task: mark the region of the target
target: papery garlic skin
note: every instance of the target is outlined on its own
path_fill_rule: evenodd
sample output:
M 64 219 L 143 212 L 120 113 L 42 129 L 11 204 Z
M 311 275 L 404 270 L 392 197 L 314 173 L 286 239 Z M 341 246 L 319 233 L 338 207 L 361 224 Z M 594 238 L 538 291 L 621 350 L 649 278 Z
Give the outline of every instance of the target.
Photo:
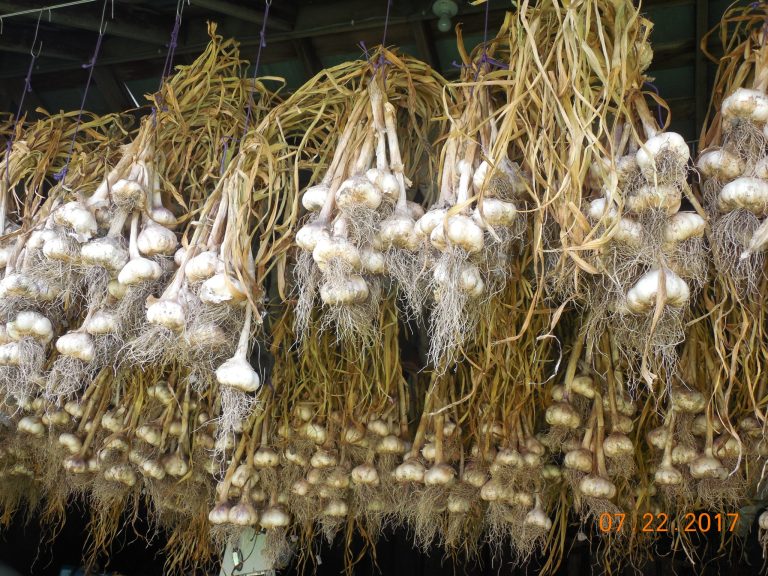
M 261 381 L 257 372 L 253 370 L 249 362 L 245 358 L 234 357 L 223 363 L 215 372 L 217 380 L 220 385 L 232 387 L 246 393 L 252 393 L 258 391 L 261 386 Z

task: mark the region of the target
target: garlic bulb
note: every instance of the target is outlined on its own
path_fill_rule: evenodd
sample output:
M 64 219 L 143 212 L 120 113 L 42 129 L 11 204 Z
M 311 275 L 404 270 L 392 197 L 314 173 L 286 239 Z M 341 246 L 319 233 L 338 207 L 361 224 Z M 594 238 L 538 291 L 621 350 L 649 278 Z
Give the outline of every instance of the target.
M 571 391 L 575 393 L 590 399 L 594 398 L 597 391 L 597 388 L 591 376 L 584 375 L 574 377 L 571 383 Z
M 279 454 L 270 448 L 263 446 L 254 452 L 253 463 L 256 468 L 275 468 L 280 464 Z
M 714 479 L 725 480 L 728 476 L 728 471 L 722 466 L 721 462 L 712 456 L 705 454 L 692 461 L 689 465 L 689 470 L 692 476 L 697 479 Z
M 665 486 L 679 485 L 682 483 L 683 479 L 681 472 L 671 465 L 666 465 L 664 463 L 654 472 L 654 479 L 657 484 Z
M 89 333 L 74 331 L 66 334 L 58 338 L 56 342 L 56 348 L 60 354 L 80 360 L 85 363 L 91 363 L 95 356 L 95 347 L 94 342 Z
M 664 153 L 673 154 L 682 163 L 687 163 L 690 158 L 690 150 L 683 137 L 679 134 L 672 132 L 662 132 L 648 139 L 638 150 L 636 154 L 636 161 L 642 173 L 652 182 L 657 169 L 656 161 L 658 156 Z
M 381 192 L 384 198 L 390 202 L 394 202 L 398 199 L 400 192 L 399 184 L 394 174 L 385 169 L 370 168 L 372 169 L 367 170 L 365 175 L 368 180 L 375 185 Z
M 422 217 L 417 220 L 414 227 L 414 233 L 422 239 L 430 237 L 433 231 L 437 226 L 442 224 L 447 213 L 447 209 L 431 209 L 425 213 Z
M 740 177 L 725 185 L 719 193 L 717 205 L 720 211 L 726 212 L 741 208 L 747 210 L 760 217 L 768 214 L 768 181 L 752 177 Z
M 136 474 L 132 467 L 128 464 L 119 464 L 108 468 L 104 472 L 104 477 L 108 480 L 115 481 L 125 485 L 126 486 L 131 487 L 135 485 L 138 479 Z
M 377 275 L 384 274 L 387 272 L 386 262 L 383 254 L 375 249 L 365 248 L 360 251 L 360 258 L 362 269 L 368 273 Z
M 660 287 L 661 273 L 659 268 L 648 272 L 642 276 L 628 292 L 626 297 L 628 310 L 635 313 L 646 313 L 655 306 Z M 686 282 L 671 270 L 665 269 L 664 274 L 664 280 L 666 291 L 666 297 L 665 304 L 674 307 L 684 306 L 689 301 L 690 291 Z
M 416 460 L 411 459 L 405 461 L 396 468 L 394 472 L 395 481 L 402 483 L 412 482 L 416 483 L 420 483 L 424 480 L 425 470 L 423 465 Z
M 80 257 L 80 245 L 72 242 L 58 235 L 45 241 L 42 250 L 44 255 L 50 260 L 56 260 L 64 262 L 76 262 Z
M 162 464 L 166 473 L 170 476 L 177 478 L 185 477 L 189 470 L 189 464 L 179 453 L 174 453 L 165 456 L 162 461 Z
M 494 198 L 485 198 L 473 211 L 472 218 L 475 223 L 483 229 L 485 225 L 496 226 L 511 226 L 515 221 L 517 214 L 517 210 L 514 203 Z
M 680 386 L 672 389 L 670 395 L 671 406 L 677 411 L 686 413 L 695 414 L 702 412 L 706 406 L 707 400 L 705 396 L 697 390 Z
M 335 198 L 338 207 L 343 210 L 358 207 L 363 207 L 369 210 L 376 210 L 380 205 L 382 201 L 382 194 L 376 185 L 367 178 L 362 176 L 357 176 L 346 180 L 342 183 L 336 192 Z
M 590 472 L 593 467 L 593 456 L 591 452 L 581 447 L 580 449 L 568 451 L 565 455 L 564 462 L 564 466 L 568 469 L 583 472 Z
M 322 512 L 323 515 L 337 518 L 341 518 L 346 516 L 348 512 L 348 507 L 345 501 L 338 499 L 332 499 L 327 503 Z
M 245 501 L 241 501 L 229 510 L 227 518 L 229 523 L 238 526 L 253 526 L 259 523 L 259 514 L 250 502 Z
M 697 167 L 704 177 L 708 179 L 713 178 L 725 183 L 729 182 L 737 178 L 743 174 L 745 169 L 745 164 L 743 160 L 737 156 L 722 148 L 707 150 L 701 154 L 697 162 Z
M 167 228 L 148 219 L 144 224 L 137 238 L 137 246 L 141 254 L 148 256 L 164 255 L 169 256 L 173 255 L 178 246 L 178 241 L 175 233 Z
M 447 509 L 450 514 L 465 514 L 471 510 L 471 503 L 468 499 L 456 494 L 452 493 L 448 495 Z
M 361 260 L 360 253 L 355 245 L 345 238 L 341 237 L 333 236 L 328 238 L 320 238 L 312 252 L 313 259 L 320 269 L 324 271 L 332 261 L 336 260 L 345 264 L 356 270 L 360 268 L 361 264 Z
M 19 344 L 15 342 L 0 345 L 0 366 L 18 366 L 20 362 L 20 355 Z
M 81 251 L 81 257 L 83 262 L 88 265 L 99 266 L 111 271 L 117 271 L 121 269 L 128 263 L 129 257 L 128 251 L 122 246 L 122 239 L 110 236 L 94 239 L 82 246 Z
M 581 479 L 579 483 L 579 489 L 581 493 L 589 497 L 607 499 L 612 499 L 616 494 L 616 486 L 608 479 L 598 475 L 592 475 L 590 474 Z
M 185 267 L 185 273 L 187 280 L 191 283 L 201 282 L 207 280 L 213 276 L 216 272 L 220 262 L 217 251 L 208 250 L 200 253 L 189 259 Z
M 694 212 L 678 212 L 670 217 L 665 224 L 663 233 L 665 241 L 671 243 L 681 242 L 693 238 L 699 238 L 703 237 L 706 223 L 704 219 Z
M 86 318 L 83 324 L 83 328 L 88 334 L 95 335 L 103 335 L 115 333 L 118 329 L 119 325 L 118 317 L 116 313 L 104 310 L 96 310 L 93 314 Z
M 379 476 L 377 470 L 373 465 L 365 463 L 357 466 L 351 470 L 351 479 L 354 484 L 360 485 L 379 486 Z
M 138 213 L 134 213 L 131 223 L 131 230 L 129 244 L 129 254 L 130 260 L 123 266 L 118 275 L 118 279 L 119 283 L 125 286 L 130 286 L 149 281 L 153 281 L 159 279 L 162 274 L 162 270 L 159 264 L 153 260 L 148 259 L 141 256 L 138 249 L 137 230 L 138 232 Z
M 198 293 L 200 300 L 206 304 L 239 303 L 244 301 L 247 296 L 244 286 L 238 279 L 225 273 L 218 273 L 203 282 Z
M 330 191 L 330 187 L 325 183 L 320 183 L 320 184 L 312 186 L 306 189 L 302 196 L 302 204 L 306 210 L 314 212 L 320 211 L 326 202 L 328 195 Z
M 97 232 L 98 227 L 97 222 L 92 213 L 79 202 L 73 201 L 65 204 L 56 209 L 53 214 L 53 219 L 56 224 L 73 230 L 76 240 L 81 243 L 86 242 L 92 238 Z
M 482 250 L 484 246 L 484 232 L 470 217 L 462 215 L 456 215 L 448 218 L 447 222 L 444 227 L 444 232 L 445 236 L 450 243 L 464 250 L 470 254 L 476 253 Z
M 37 437 L 41 437 L 45 434 L 46 428 L 38 416 L 25 416 L 18 421 L 17 428 L 20 432 Z
M 528 512 L 523 522 L 524 526 L 547 532 L 552 528 L 552 522 L 541 506 L 540 499 L 537 494 L 535 507 Z
M 415 229 L 415 222 L 411 215 L 406 211 L 397 210 L 389 217 L 380 223 L 379 237 L 384 247 L 392 247 L 407 250 L 415 250 L 420 241 Z
M 603 442 L 603 450 L 606 456 L 610 458 L 616 458 L 622 456 L 630 455 L 634 453 L 634 445 L 628 436 L 622 433 L 617 432 L 613 432 L 606 437 Z
M 154 302 L 148 306 L 146 316 L 148 322 L 168 329 L 177 332 L 183 329 L 186 323 L 186 313 L 185 308 L 181 303 L 176 300 L 166 299 L 161 299 Z
M 759 124 L 764 123 L 768 121 L 768 96 L 760 90 L 744 88 L 738 88 L 723 101 L 721 108 L 723 117 L 727 120 L 738 118 L 743 118 Z
M 318 220 L 307 224 L 297 231 L 295 239 L 297 245 L 302 249 L 306 251 L 312 252 L 315 248 L 320 240 L 330 238 L 330 234 L 328 229 L 324 222 Z
M 480 491 L 480 496 L 482 500 L 489 502 L 493 502 L 501 500 L 504 495 L 504 489 L 499 480 L 492 478 L 483 485 Z
M 226 524 L 229 520 L 229 507 L 225 504 L 218 504 L 209 512 L 208 519 L 211 524 L 216 525 L 221 525 Z
M 259 522 L 262 527 L 267 530 L 285 527 L 289 526 L 291 521 L 291 517 L 281 505 L 273 505 L 266 508 L 262 513 Z
M 430 486 L 445 486 L 452 483 L 454 480 L 456 473 L 454 468 L 444 463 L 440 463 L 434 465 L 425 472 L 423 478 L 424 484 Z
M 42 344 L 46 344 L 52 340 L 53 336 L 53 326 L 48 318 L 37 312 L 26 310 L 18 313 L 15 319 L 6 324 L 7 335 L 16 342 L 29 336 Z
M 680 208 L 682 195 L 680 188 L 672 184 L 663 184 L 655 185 L 649 184 L 641 187 L 635 191 L 635 193 L 627 197 L 625 201 L 625 207 L 630 211 L 639 214 L 651 209 L 664 210 L 667 214 L 671 215 L 677 212 Z
M 580 417 L 573 407 L 569 404 L 565 402 L 555 402 L 547 408 L 545 415 L 545 419 L 547 423 L 553 426 L 562 426 L 568 428 L 575 429 L 579 427 L 580 423 Z
M 321 300 L 328 305 L 343 305 L 358 304 L 366 301 L 369 295 L 368 285 L 363 277 L 358 275 L 353 274 L 341 282 L 336 284 L 328 282 L 324 283 L 320 289 Z
M 232 387 L 247 393 L 255 392 L 260 389 L 261 384 L 259 375 L 253 369 L 248 361 L 243 358 L 230 358 L 216 370 L 216 376 L 217 380 L 220 385 Z

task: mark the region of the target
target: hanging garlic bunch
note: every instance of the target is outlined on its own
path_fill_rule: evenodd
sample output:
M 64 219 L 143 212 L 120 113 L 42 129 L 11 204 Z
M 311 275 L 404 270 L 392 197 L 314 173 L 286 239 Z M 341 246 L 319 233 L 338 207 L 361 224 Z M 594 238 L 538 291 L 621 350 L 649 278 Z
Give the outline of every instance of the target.
M 706 281 L 707 259 L 704 238 L 705 221 L 697 212 L 679 212 L 683 193 L 689 194 L 686 178 L 689 149 L 679 134 L 659 131 L 642 94 L 636 94 L 630 102 L 647 138 L 643 143 L 634 142 L 634 129 L 632 123 L 620 124 L 615 137 L 616 158 L 593 166 L 594 181 L 601 185 L 601 196 L 590 202 L 587 218 L 600 238 L 594 262 L 596 274 L 589 280 L 587 297 L 590 310 L 587 327 L 589 340 L 597 338 L 608 325 L 624 347 L 641 359 L 640 372 L 648 384 L 656 377 L 659 364 L 672 364 L 675 360 L 675 345 L 682 339 L 682 315 L 688 310 L 692 290 L 699 288 Z M 656 363 L 652 372 L 650 361 L 653 357 Z
M 752 85 L 726 86 L 729 91 L 720 106 L 720 113 L 706 137 L 703 150 L 697 161 L 697 167 L 701 175 L 703 193 L 712 224 L 712 250 L 717 269 L 735 282 L 735 288 L 752 293 L 757 290 L 768 241 L 768 150 L 766 146 L 768 119 L 768 49 L 765 45 L 765 31 L 759 28 L 754 20 L 751 43 L 737 58 L 744 58 L 738 79 L 743 83 L 748 73 L 752 74 Z
M 497 137 L 498 133 L 493 117 L 494 111 L 490 89 L 479 83 L 467 97 L 464 109 L 444 147 L 441 166 L 440 197 L 427 213 L 418 220 L 416 229 L 431 275 L 427 282 L 433 297 L 430 325 L 430 361 L 443 369 L 456 359 L 457 349 L 473 334 L 482 305 L 503 285 L 509 274 L 508 256 L 514 239 L 520 236 L 523 227 L 518 218 L 518 206 L 526 189 L 526 184 L 517 166 L 508 159 L 506 147 Z
M 296 233 L 296 242 L 302 252 L 296 270 L 299 293 L 297 320 L 298 332 L 305 333 L 317 289 L 324 308 L 324 325 L 334 326 L 339 338 L 368 341 L 375 336 L 374 314 L 378 304 L 376 294 L 380 288 L 380 276 L 388 271 L 380 240 L 380 228 L 400 196 L 399 182 L 404 178 L 399 171 L 399 180 L 392 174 L 387 157 L 387 138 L 389 133 L 385 127 L 384 110 L 389 104 L 384 102 L 378 79 L 374 78 L 357 100 L 339 140 L 331 163 L 322 182 L 305 191 L 302 200 L 304 206 L 313 211 L 320 210 Z M 403 170 L 397 150 L 397 170 Z M 372 166 L 375 149 L 376 168 Z M 395 158 L 390 147 L 390 155 L 394 164 Z M 393 137 L 395 146 L 398 138 L 395 132 Z M 366 110 L 370 105 L 370 116 Z

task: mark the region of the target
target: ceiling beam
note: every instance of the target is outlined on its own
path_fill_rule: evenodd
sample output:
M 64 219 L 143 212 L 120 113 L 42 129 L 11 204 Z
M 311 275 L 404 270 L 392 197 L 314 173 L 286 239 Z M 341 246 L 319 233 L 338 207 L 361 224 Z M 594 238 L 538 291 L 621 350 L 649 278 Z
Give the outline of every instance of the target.
M 111 35 L 148 43 L 161 45 L 167 42 L 168 33 L 156 26 L 145 24 L 140 24 L 116 18 L 116 21 L 107 20 L 107 33 Z M 53 10 L 45 14 L 45 21 L 61 26 L 92 31 L 99 31 L 101 24 L 99 18 L 78 14 L 69 13 L 64 10 Z M 0 17 L 5 13 L 28 10 L 31 6 L 19 3 L 0 1 Z M 39 14 L 35 12 L 23 15 L 19 17 L 37 20 Z
M 261 25 L 264 21 L 264 12 L 245 7 L 223 0 L 191 0 L 191 4 L 209 10 L 230 16 L 244 21 Z M 267 22 L 267 27 L 277 30 L 284 31 L 290 31 L 294 26 L 288 21 L 274 15 L 270 15 Z
M 74 62 L 80 62 L 81 58 L 80 57 L 63 50 L 51 50 L 43 48 L 40 52 L 38 57 L 43 57 Z M 0 36 L 0 52 L 5 52 L 19 54 L 25 54 L 30 55 L 30 46 L 3 39 Z

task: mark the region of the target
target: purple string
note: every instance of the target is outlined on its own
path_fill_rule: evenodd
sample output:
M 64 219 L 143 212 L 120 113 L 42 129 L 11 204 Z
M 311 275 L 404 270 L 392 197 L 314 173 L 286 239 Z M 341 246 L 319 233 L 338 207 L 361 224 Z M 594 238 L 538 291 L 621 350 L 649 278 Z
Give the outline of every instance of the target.
M 15 117 L 14 128 L 6 144 L 6 155 L 5 172 L 7 185 L 10 189 L 10 176 L 9 167 L 10 155 L 15 136 L 23 109 L 24 100 L 27 93 L 31 93 L 32 89 L 31 84 L 31 78 L 36 60 L 38 56 L 34 50 L 37 39 L 42 11 L 39 14 L 32 45 L 31 52 L 31 58 L 19 103 L 17 113 Z M 42 49 L 42 42 L 39 48 Z
M 182 14 L 184 6 L 183 0 L 181 0 L 179 5 L 177 5 L 177 10 L 174 25 L 172 31 L 160 80 L 160 84 L 158 90 L 158 99 L 161 109 L 163 109 L 162 93 L 162 89 L 166 79 L 170 74 L 172 70 L 174 54 L 178 44 L 178 37 L 182 20 Z M 152 105 L 152 119 L 153 127 L 156 127 L 157 113 L 157 107 Z
M 68 153 L 65 165 L 61 170 L 54 175 L 54 179 L 64 185 L 79 129 L 87 97 L 92 80 L 93 73 L 101 47 L 103 38 L 106 31 L 106 26 L 104 22 L 108 0 L 104 0 L 100 29 L 93 55 L 91 59 L 88 63 L 82 65 L 83 69 L 88 69 L 88 76 L 79 111 L 77 116 L 75 129 L 71 139 Z
M 388 30 L 392 0 L 388 0 L 383 32 L 382 43 L 381 41 L 382 51 L 378 60 L 374 65 L 374 74 L 378 72 L 378 70 L 386 67 L 389 63 L 386 58 L 383 51 L 386 46 L 386 41 Z M 386 77 L 384 80 L 386 81 Z
M 256 81 L 261 59 L 262 51 L 266 46 L 266 28 L 271 4 L 273 0 L 267 0 L 266 2 L 262 26 L 259 37 L 259 45 L 256 58 L 254 72 L 253 74 L 254 86 Z M 245 122 L 244 126 L 243 137 L 244 138 L 248 131 L 252 112 L 252 93 L 249 89 Z
M 226 167 L 225 162 L 228 150 L 229 141 L 231 137 L 222 137 L 223 145 L 223 152 L 220 165 L 220 175 L 223 175 Z
M 15 118 L 14 129 L 7 142 L 6 151 L 6 181 L 9 188 L 10 186 L 9 158 L 14 140 L 15 135 L 20 119 L 26 94 L 32 91 L 31 84 L 31 79 L 33 68 L 37 58 L 37 56 L 33 51 L 21 96 L 19 103 L 17 114 Z
M 659 127 L 664 126 L 664 122 L 662 112 L 662 107 L 657 102 L 657 114 L 659 123 Z M 660 93 L 658 87 L 652 83 L 647 81 L 643 84 L 649 87 L 660 97 Z

